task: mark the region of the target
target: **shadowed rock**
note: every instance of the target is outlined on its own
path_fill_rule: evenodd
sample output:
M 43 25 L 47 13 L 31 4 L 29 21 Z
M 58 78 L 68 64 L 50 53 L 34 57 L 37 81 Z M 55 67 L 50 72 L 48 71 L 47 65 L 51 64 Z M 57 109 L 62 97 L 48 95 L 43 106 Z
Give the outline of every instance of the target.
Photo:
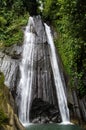
M 53 105 L 49 104 L 49 102 L 44 101 L 40 99 L 36 99 L 38 98 L 34 99 L 31 106 L 30 115 L 31 122 L 36 123 L 46 123 L 59 122 L 57 123 L 61 122 L 61 119 L 60 114 L 58 108 Z

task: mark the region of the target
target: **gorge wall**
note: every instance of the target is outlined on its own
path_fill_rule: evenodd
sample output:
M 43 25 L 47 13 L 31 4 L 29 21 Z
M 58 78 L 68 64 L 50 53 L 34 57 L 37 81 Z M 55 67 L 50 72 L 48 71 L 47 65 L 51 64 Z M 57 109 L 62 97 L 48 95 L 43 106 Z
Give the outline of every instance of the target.
M 49 50 L 49 46 L 47 42 L 46 35 L 44 30 L 44 26 L 42 21 L 40 17 L 37 16 L 35 19 L 35 25 L 36 30 L 32 30 L 36 37 L 36 41 L 34 47 L 34 55 L 33 59 L 34 73 L 32 85 L 31 107 L 30 110 L 30 121 L 34 123 L 42 123 L 57 122 L 61 122 L 60 112 L 59 111 L 58 104 L 58 100 L 56 96 L 56 92 L 54 80 L 52 70 L 50 63 L 50 59 L 49 57 L 50 55 Z M 5 79 L 5 83 L 11 91 L 14 98 L 16 101 L 16 96 L 19 102 L 20 99 L 18 93 L 17 94 L 18 85 L 20 77 L 20 72 L 19 65 L 21 64 L 22 52 L 22 46 L 13 45 L 13 46 L 6 48 L 2 48 L 0 51 L 0 71 L 4 73 Z M 86 97 L 82 99 L 78 99 L 77 94 L 77 92 L 70 89 L 68 89 L 69 96 L 68 99 L 71 117 L 71 119 L 76 119 L 78 120 L 77 124 L 81 123 L 83 120 L 85 123 L 86 119 L 86 105 L 85 101 Z M 17 101 L 17 108 L 19 104 Z

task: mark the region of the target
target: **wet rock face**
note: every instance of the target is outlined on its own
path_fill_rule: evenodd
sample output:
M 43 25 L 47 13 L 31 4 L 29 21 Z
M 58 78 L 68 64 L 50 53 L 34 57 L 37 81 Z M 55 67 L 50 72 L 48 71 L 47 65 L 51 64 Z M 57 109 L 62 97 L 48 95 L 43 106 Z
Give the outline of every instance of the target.
M 77 124 L 82 125 L 82 126 L 86 124 L 86 96 L 85 96 L 81 99 L 76 95 L 78 95 L 76 90 L 71 90 L 70 94 L 69 92 L 67 93 L 71 95 L 68 95 L 68 101 L 70 112 L 70 116 L 73 123 Z
M 39 98 L 40 99 L 35 98 L 37 99 L 34 99 L 31 106 L 30 115 L 30 119 L 32 123 L 43 123 L 41 124 L 46 123 L 48 123 L 59 122 L 57 123 L 61 122 L 61 117 L 60 116 L 59 109 L 53 105 L 49 104 L 49 102 L 43 101 L 43 100 Z
M 4 73 L 5 78 L 5 82 L 6 86 L 8 86 L 11 90 L 14 89 L 15 86 L 17 86 L 18 79 L 19 73 L 18 75 L 19 71 L 19 64 L 21 56 L 22 51 L 22 47 L 21 46 L 13 45 L 14 46 L 4 48 L 0 50 L 0 71 Z
M 38 17 L 33 17 L 35 25 L 35 28 L 33 25 L 33 31 L 35 34 L 35 40 L 33 56 L 33 75 L 32 88 L 31 105 L 30 118 L 31 122 L 40 123 L 58 122 L 62 121 L 61 120 L 59 111 L 57 98 L 56 93 L 55 85 L 54 83 L 53 74 L 50 61 L 50 52 L 49 43 L 48 45 L 46 36 L 45 32 L 45 29 L 42 21 L 40 17 L 41 16 L 36 16 Z M 54 115 L 55 113 L 53 112 L 56 112 L 56 115 Z M 39 114 L 42 113 L 41 115 Z
M 32 90 L 32 98 L 30 99 L 34 100 L 36 98 L 40 98 L 44 101 L 46 101 L 50 103 L 50 104 L 54 104 L 54 105 L 58 104 L 57 102 L 56 91 L 54 82 L 53 75 L 50 62 L 49 53 L 49 45 L 46 43 L 42 44 L 40 44 L 34 45 L 34 54 L 33 69 L 34 69 L 33 71 L 33 75 Z
M 46 43 L 42 44 L 39 44 L 35 45 L 34 54 L 34 70 L 33 74 L 34 73 L 32 85 L 32 95 L 31 100 L 32 100 L 31 102 L 32 106 L 31 104 L 30 118 L 31 122 L 36 123 L 44 123 L 59 122 L 57 123 L 61 122 L 61 119 L 59 111 L 57 98 L 56 93 L 55 85 L 54 82 L 53 75 L 50 62 L 49 51 L 49 45 Z
M 37 17 L 33 17 L 34 23 L 35 23 L 34 32 L 36 35 L 35 41 L 36 39 L 35 44 L 40 44 L 38 43 L 42 44 L 47 42 L 47 40 L 44 26 L 42 20 L 40 16 L 35 16 Z
M 32 91 L 32 102 L 35 98 L 39 98 L 50 103 L 51 104 L 57 104 L 57 100 L 55 86 L 54 82 L 53 75 L 51 67 L 50 59 L 49 48 L 49 43 L 48 45 L 47 40 L 44 26 L 40 16 L 35 16 L 34 18 L 33 16 L 34 24 L 33 26 L 31 22 L 30 24 L 31 28 L 31 30 L 35 35 L 35 40 L 33 52 L 33 74 Z

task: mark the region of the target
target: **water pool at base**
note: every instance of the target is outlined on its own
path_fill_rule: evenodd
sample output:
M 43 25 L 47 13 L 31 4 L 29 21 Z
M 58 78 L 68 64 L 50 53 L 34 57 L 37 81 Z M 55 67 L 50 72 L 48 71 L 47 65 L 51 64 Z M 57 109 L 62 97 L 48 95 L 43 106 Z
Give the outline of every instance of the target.
M 40 124 L 36 125 L 31 125 L 26 128 L 26 130 L 84 130 L 78 126 L 74 125 L 65 125 L 51 124 Z

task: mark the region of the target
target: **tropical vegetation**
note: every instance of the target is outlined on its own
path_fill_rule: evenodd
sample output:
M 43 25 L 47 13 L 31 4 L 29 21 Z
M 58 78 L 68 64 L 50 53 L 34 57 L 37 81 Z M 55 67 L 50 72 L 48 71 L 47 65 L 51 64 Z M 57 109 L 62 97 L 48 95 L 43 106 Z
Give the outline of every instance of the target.
M 86 77 L 86 1 L 84 0 L 63 0 L 47 0 L 42 2 L 44 3 L 43 17 L 45 21 L 49 21 L 51 25 L 53 25 L 55 29 L 56 32 L 58 32 L 58 37 L 59 38 L 55 39 L 56 48 L 57 47 L 62 59 L 65 69 L 71 80 L 70 85 L 70 86 L 74 87 L 75 85 L 77 89 L 77 93 L 81 99 L 85 94 L 86 96 L 86 81 L 85 83 Z

